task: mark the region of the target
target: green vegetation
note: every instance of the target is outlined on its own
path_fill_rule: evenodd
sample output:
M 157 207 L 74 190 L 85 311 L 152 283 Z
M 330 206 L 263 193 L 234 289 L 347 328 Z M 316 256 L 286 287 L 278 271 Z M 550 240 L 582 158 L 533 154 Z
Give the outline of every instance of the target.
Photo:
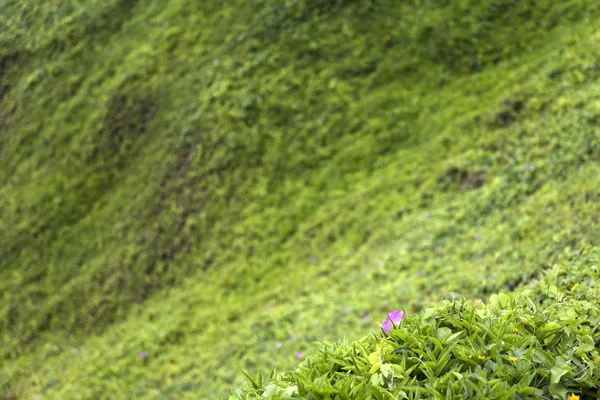
M 600 384 L 598 370 L 600 355 L 597 345 L 600 322 L 599 291 L 596 287 L 600 251 L 586 255 L 584 261 L 555 268 L 542 279 L 513 295 L 492 295 L 488 307 L 476 301 L 474 305 L 458 300 L 443 300 L 441 305 L 400 321 L 398 328 L 390 331 L 389 335 L 372 335 L 353 343 L 325 344 L 315 356 L 302 363 L 294 372 L 270 376 L 269 380 L 263 382 L 262 373 L 255 379 L 248 377 L 253 388 L 237 392 L 237 398 L 312 398 L 400 399 L 439 398 L 453 399 L 476 398 L 512 399 L 517 398 L 567 398 L 598 398 Z
M 564 396 L 566 390 L 592 397 L 598 388 L 597 281 L 600 187 L 600 3 L 581 0 L 390 1 L 263 0 L 211 2 L 97 0 L 61 1 L 8 0 L 0 6 L 0 342 L 0 393 L 7 399 L 219 398 L 246 384 L 241 369 L 255 377 L 258 371 L 294 369 L 298 351 L 310 357 L 295 370 L 238 391 L 240 398 L 270 393 L 323 396 L 327 393 L 386 396 L 382 389 L 411 397 L 439 392 L 445 395 Z M 403 307 L 409 316 L 388 338 L 376 333 L 388 312 Z M 403 359 L 406 334 L 411 333 L 411 348 L 433 358 L 426 368 Z M 462 384 L 448 367 L 467 377 L 477 374 L 489 379 Z M 381 367 L 371 373 L 369 354 L 380 351 Z M 506 346 L 492 348 L 493 337 L 478 334 L 488 327 Z M 562 330 L 546 337 L 543 328 L 554 321 Z M 343 337 L 348 340 L 319 348 L 313 342 L 334 342 Z M 342 374 L 352 353 L 357 364 Z M 473 359 L 475 345 L 487 360 Z M 437 356 L 453 354 L 445 366 Z M 488 305 L 471 305 L 478 298 Z

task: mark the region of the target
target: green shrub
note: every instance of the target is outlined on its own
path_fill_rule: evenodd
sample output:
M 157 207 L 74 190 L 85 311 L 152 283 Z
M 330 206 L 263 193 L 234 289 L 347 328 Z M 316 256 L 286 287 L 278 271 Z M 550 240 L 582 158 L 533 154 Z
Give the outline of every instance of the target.
M 596 286 L 600 281 L 599 264 L 600 248 L 590 254 L 554 268 L 543 277 L 514 294 L 493 295 L 487 304 L 460 299 L 444 300 L 437 306 L 406 318 L 394 329 L 387 333 L 373 334 L 355 342 L 342 341 L 336 344 L 324 344 L 316 354 L 306 360 L 292 372 L 272 375 L 264 381 L 260 375 L 255 379 L 250 378 L 250 388 L 237 392 L 229 398 L 243 399 L 260 398 L 276 399 L 293 398 L 320 399 L 326 398 L 353 399 L 414 399 L 427 398 L 444 399 L 486 398 L 491 399 L 546 398 L 564 399 L 569 394 L 596 399 L 600 392 L 600 289 Z

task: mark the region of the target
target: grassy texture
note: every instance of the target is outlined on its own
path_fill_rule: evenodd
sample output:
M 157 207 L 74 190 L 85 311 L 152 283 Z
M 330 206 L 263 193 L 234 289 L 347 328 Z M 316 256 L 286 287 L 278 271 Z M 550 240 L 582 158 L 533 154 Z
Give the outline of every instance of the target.
M 450 291 L 471 299 L 514 290 L 556 263 L 567 263 L 576 248 L 599 246 L 600 72 L 600 5 L 584 0 L 555 1 L 283 1 L 177 2 L 105 0 L 47 2 L 4 1 L 0 19 L 0 318 L 0 390 L 6 398 L 214 398 L 243 383 L 242 368 L 253 374 L 274 365 L 287 370 L 297 364 L 296 352 L 314 352 L 313 342 L 355 339 L 375 330 L 388 311 L 403 306 L 410 316 L 436 303 Z

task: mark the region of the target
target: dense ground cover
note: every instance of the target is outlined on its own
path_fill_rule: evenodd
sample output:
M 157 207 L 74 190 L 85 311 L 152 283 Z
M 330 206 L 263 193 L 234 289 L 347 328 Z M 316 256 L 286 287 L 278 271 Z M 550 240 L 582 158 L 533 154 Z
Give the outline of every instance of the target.
M 239 370 L 289 369 L 318 348 L 312 342 L 359 338 L 376 330 L 388 311 L 402 306 L 412 316 L 453 292 L 472 300 L 526 285 L 552 266 L 566 265 L 581 248 L 599 246 L 598 210 L 600 165 L 599 6 L 589 1 L 360 1 L 296 1 L 182 2 L 91 0 L 75 2 L 5 1 L 0 18 L 0 308 L 0 389 L 5 398 L 208 398 L 222 396 L 245 381 Z
M 598 398 L 600 353 L 597 346 L 598 329 L 600 320 L 599 293 L 597 288 L 599 249 L 583 249 L 568 263 L 560 263 L 526 286 L 510 294 L 491 295 L 488 305 L 478 301 L 472 303 L 463 298 L 448 298 L 421 313 L 409 317 L 401 311 L 392 312 L 383 326 L 384 334 L 372 334 L 352 343 L 342 341 L 335 344 L 324 344 L 316 355 L 308 359 L 292 372 L 276 374 L 274 369 L 266 380 L 260 372 L 256 378 L 248 376 L 248 389 L 237 390 L 232 399 L 268 398 L 273 399 L 307 398 L 376 399 L 417 399 L 424 398 L 455 399 L 474 398 L 483 399 L 548 398 L 578 400 L 582 398 Z

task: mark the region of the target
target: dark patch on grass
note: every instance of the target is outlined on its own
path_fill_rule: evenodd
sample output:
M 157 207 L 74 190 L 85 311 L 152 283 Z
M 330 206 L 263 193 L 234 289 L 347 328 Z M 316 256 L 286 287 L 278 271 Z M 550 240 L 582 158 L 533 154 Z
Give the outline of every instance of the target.
M 18 400 L 19 398 L 14 391 L 10 390 L 9 391 L 5 393 L 4 398 L 6 400 Z
M 562 76 L 564 72 L 562 69 L 553 69 L 547 73 L 547 77 L 552 80 L 556 80 L 562 77 Z
M 464 190 L 480 189 L 485 183 L 485 173 L 481 171 L 473 171 L 473 172 L 453 166 L 448 169 L 442 176 L 438 177 L 438 183 L 444 191 L 450 190 L 454 187 L 458 187 Z
M 584 196 L 586 202 L 595 203 L 600 202 L 600 193 L 595 193 L 591 191 L 586 191 Z
M 177 258 L 188 253 L 192 247 L 192 243 L 188 238 L 184 228 L 189 218 L 200 213 L 204 207 L 205 203 L 204 192 L 197 183 L 195 178 L 189 180 L 188 175 L 193 158 L 202 155 L 196 152 L 199 140 L 185 144 L 176 161 L 167 167 L 161 180 L 161 187 L 159 199 L 155 207 L 155 217 L 157 221 L 157 233 L 143 245 L 148 256 L 142 270 L 145 283 L 136 296 L 140 300 L 144 300 L 158 288 L 167 285 L 174 284 L 173 279 L 169 280 L 171 266 Z M 176 212 L 172 211 L 174 206 L 182 211 Z
M 103 127 L 97 134 L 95 138 L 95 148 L 92 157 L 100 161 L 115 161 L 117 169 L 122 169 L 126 162 L 126 152 L 131 150 L 139 138 L 148 131 L 148 126 L 154 115 L 156 108 L 151 94 L 140 94 L 138 93 L 130 94 L 123 92 L 113 94 L 108 104 L 107 109 L 103 123 Z
M 13 61 L 11 56 L 0 57 L 0 100 L 1 102 L 9 90 L 9 86 L 6 81 L 5 76 L 9 68 Z
M 518 288 L 528 284 L 529 283 L 538 278 L 543 271 L 539 270 L 526 274 L 522 274 L 512 280 L 507 281 L 505 284 L 506 289 L 511 292 Z M 487 293 L 490 294 L 492 293 Z
M 188 173 L 196 148 L 196 144 L 192 143 L 185 146 L 182 154 L 173 165 L 170 165 L 167 169 L 162 179 L 161 184 L 161 188 L 173 187 L 177 192 L 181 192 L 185 183 L 185 179 Z M 167 190 L 161 194 L 165 198 L 168 194 Z
M 14 111 L 14 106 L 9 109 L 8 105 L 3 103 L 4 99 L 9 92 L 11 88 L 6 78 L 9 69 L 17 61 L 17 55 L 7 55 L 5 56 L 0 56 L 0 155 L 2 155 L 4 146 L 3 145 L 2 136 L 6 128 L 8 116 Z
M 508 99 L 503 102 L 502 110 L 496 114 L 493 120 L 493 126 L 500 128 L 505 128 L 509 126 L 516 121 L 520 113 L 524 110 L 525 104 L 522 100 L 516 100 Z

